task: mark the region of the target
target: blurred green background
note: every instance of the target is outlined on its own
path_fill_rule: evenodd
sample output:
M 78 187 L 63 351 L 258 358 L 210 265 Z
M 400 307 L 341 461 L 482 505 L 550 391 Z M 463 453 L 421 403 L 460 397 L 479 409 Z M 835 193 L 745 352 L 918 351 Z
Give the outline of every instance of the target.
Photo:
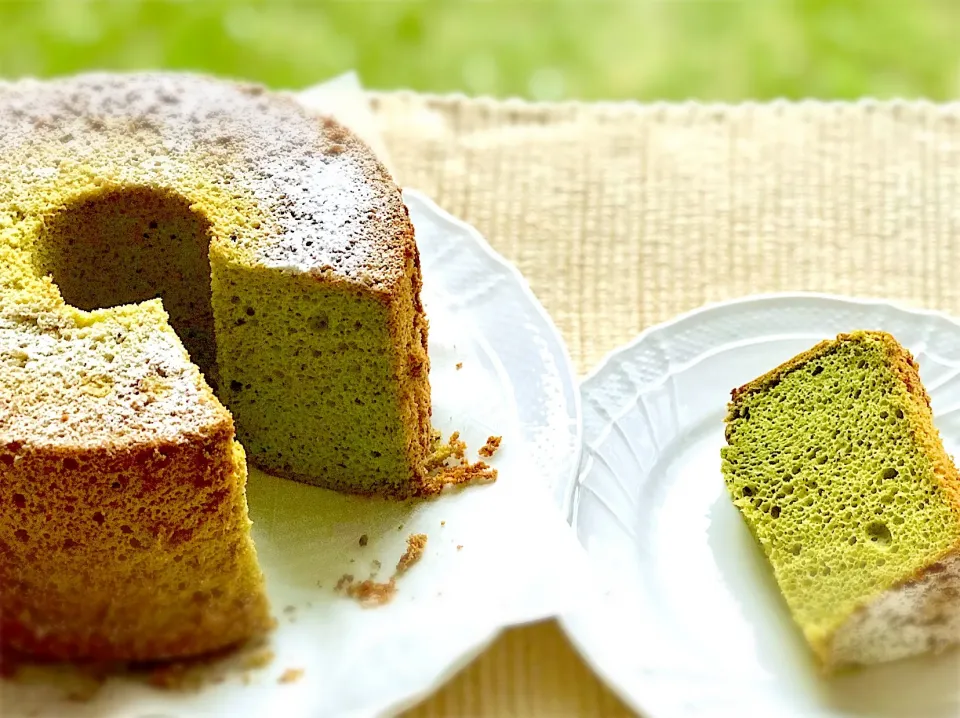
M 735 99 L 783 97 L 851 98 L 865 95 L 952 98 L 960 91 L 960 0 L 754 0 L 650 0 L 484 1 L 426 0 L 422 2 L 309 2 L 204 0 L 172 2 L 141 0 L 0 0 L 0 76 L 53 75 L 85 69 L 184 68 L 258 80 L 276 87 L 300 88 L 347 69 L 357 69 L 365 86 L 548 99 Z

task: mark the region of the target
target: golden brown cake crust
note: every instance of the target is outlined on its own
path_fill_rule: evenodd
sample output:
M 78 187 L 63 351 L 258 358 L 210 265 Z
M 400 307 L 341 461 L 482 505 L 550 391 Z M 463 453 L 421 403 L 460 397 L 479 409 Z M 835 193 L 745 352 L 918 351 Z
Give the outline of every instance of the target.
M 191 656 L 222 649 L 269 630 L 272 624 L 254 552 L 243 497 L 245 471 L 241 455 L 235 454 L 229 417 L 203 435 L 138 447 L 89 449 L 79 452 L 65 447 L 29 448 L 11 441 L 0 447 L 0 502 L 6 509 L 0 527 L 0 637 L 3 645 L 43 658 L 140 661 Z

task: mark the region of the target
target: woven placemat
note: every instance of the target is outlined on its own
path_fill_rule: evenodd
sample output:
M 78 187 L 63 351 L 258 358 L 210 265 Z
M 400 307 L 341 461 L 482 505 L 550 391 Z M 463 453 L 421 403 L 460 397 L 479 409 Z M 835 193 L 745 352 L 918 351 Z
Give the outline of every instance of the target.
M 780 103 L 742 106 L 533 104 L 397 93 L 374 94 L 372 101 L 399 183 L 425 192 L 447 210 L 477 227 L 498 251 L 517 264 L 559 326 L 581 373 L 646 327 L 707 302 L 760 292 L 804 290 L 882 297 L 960 314 L 960 106 L 922 103 Z M 410 713 L 415 716 L 549 716 L 628 715 L 622 705 L 594 679 L 552 622 L 509 632 L 438 694 Z

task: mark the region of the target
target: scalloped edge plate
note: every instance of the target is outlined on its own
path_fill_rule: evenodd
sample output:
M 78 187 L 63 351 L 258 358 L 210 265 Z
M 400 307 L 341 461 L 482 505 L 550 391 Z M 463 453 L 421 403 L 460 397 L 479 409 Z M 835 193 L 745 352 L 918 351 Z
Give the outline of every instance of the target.
M 551 617 L 575 605 L 583 582 L 571 559 L 583 553 L 552 499 L 562 495 L 576 473 L 581 449 L 580 398 L 570 357 L 557 329 L 516 268 L 495 252 L 475 229 L 448 214 L 420 192 L 403 191 L 418 238 L 424 277 L 423 301 L 431 322 L 430 347 L 435 426 L 446 435 L 460 429 L 473 455 L 492 433 L 503 435 L 503 445 L 490 462 L 501 473 L 497 483 L 446 493 L 430 501 L 402 503 L 346 496 L 252 471 L 247 487 L 254 534 L 278 626 L 265 647 L 276 655 L 266 667 L 250 671 L 242 654 L 215 664 L 224 679 L 195 693 L 153 690 L 141 682 L 112 677 L 86 702 L 71 701 L 40 672 L 39 680 L 0 683 L 4 716 L 55 716 L 59 718 L 181 718 L 204 715 L 313 717 L 330 715 L 360 717 L 392 714 L 413 705 L 441 686 L 508 626 Z M 387 605 L 368 610 L 333 592 L 338 577 L 348 572 L 365 579 L 379 559 L 385 581 L 403 550 L 406 536 L 421 531 L 429 536 L 423 559 L 398 580 L 396 597 Z M 301 679 L 287 683 L 281 679 L 286 669 L 305 669 Z M 368 533 L 367 546 L 357 540 Z
M 960 650 L 878 666 L 828 680 L 819 677 L 813 659 L 792 622 L 763 557 L 725 492 L 719 457 L 728 392 L 826 338 L 854 329 L 884 329 L 916 355 L 947 450 L 954 454 L 960 444 L 960 323 L 941 313 L 908 308 L 877 299 L 856 299 L 822 294 L 794 293 L 753 296 L 703 307 L 645 331 L 635 341 L 611 353 L 581 383 L 584 419 L 584 452 L 578 477 L 568 485 L 567 516 L 588 554 L 597 590 L 592 602 L 561 617 L 561 625 L 589 663 L 631 706 L 650 718 L 686 718 L 750 716 L 845 718 L 855 716 L 952 718 L 960 713 Z

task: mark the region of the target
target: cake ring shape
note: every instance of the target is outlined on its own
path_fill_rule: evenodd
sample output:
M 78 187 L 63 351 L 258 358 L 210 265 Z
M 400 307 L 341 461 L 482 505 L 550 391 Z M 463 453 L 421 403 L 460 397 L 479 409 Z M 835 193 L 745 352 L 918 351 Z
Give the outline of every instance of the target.
M 426 319 L 420 300 L 421 274 L 413 230 L 399 190 L 365 145 L 334 121 L 313 118 L 294 101 L 259 88 L 189 74 L 90 74 L 66 79 L 0 84 L 0 345 L 0 639 L 5 646 L 49 657 L 142 660 L 178 657 L 216 650 L 264 632 L 272 624 L 246 516 L 244 452 L 264 470 L 337 490 L 404 497 L 428 490 L 424 465 L 431 443 Z

